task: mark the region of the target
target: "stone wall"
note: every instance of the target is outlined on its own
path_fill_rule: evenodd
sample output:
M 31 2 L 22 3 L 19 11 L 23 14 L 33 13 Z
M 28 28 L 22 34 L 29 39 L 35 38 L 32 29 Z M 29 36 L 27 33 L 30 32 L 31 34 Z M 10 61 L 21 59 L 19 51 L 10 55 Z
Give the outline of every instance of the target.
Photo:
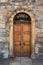
M 14 12 L 17 9 L 20 8 L 22 5 L 24 8 L 26 8 L 33 13 L 36 21 L 35 23 L 37 24 L 35 26 L 36 26 L 36 29 L 35 29 L 36 31 L 35 32 L 36 32 L 35 48 L 36 47 L 36 44 L 40 44 L 43 47 L 43 4 L 42 3 L 43 3 L 43 1 L 41 0 L 41 3 L 40 3 L 40 0 L 37 2 L 37 0 L 36 0 L 36 2 L 34 3 L 32 2 L 32 3 L 29 3 L 27 2 L 27 4 L 20 3 L 20 4 L 19 3 L 12 3 L 10 2 L 10 3 L 0 3 L 0 44 L 2 44 L 4 46 L 3 44 L 8 45 L 9 46 L 9 42 L 10 42 L 10 36 L 9 36 L 10 34 L 9 33 L 10 33 L 10 25 L 9 25 L 9 18 L 11 13 L 10 12 Z M 38 4 L 38 5 L 37 4 Z M 40 5 L 39 4 L 40 4 Z M 42 5 L 41 5 L 42 4 Z M 1 46 L 0 47 L 1 47 Z

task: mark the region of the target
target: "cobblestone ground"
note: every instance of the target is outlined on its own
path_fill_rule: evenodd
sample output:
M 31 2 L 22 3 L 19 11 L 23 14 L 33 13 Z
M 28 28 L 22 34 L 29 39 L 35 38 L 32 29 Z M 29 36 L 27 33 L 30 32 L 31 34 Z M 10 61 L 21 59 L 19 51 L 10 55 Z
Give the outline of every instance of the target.
M 19 58 L 21 57 L 16 57 L 16 58 L 4 59 L 0 59 L 0 65 L 43 65 L 43 59 L 31 59 L 27 57 L 23 57 Z
M 10 65 L 32 65 L 31 59 L 30 59 L 27 57 L 23 57 L 19 58 L 21 57 L 16 57 L 12 62 L 11 60 Z
M 37 59 L 32 59 L 32 65 L 43 65 L 43 59 L 39 59 L 41 58 Z

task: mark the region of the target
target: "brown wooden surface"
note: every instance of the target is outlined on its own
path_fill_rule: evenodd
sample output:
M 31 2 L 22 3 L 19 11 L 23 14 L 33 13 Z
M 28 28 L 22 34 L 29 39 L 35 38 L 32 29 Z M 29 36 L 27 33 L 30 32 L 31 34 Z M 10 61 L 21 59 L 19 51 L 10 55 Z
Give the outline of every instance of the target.
M 29 56 L 31 49 L 30 50 L 31 44 L 31 24 L 29 23 L 23 23 L 25 24 L 21 23 L 14 23 L 14 28 L 13 32 L 14 30 L 13 35 L 14 39 L 13 40 L 14 44 L 13 47 L 14 47 L 13 51 L 16 56 Z

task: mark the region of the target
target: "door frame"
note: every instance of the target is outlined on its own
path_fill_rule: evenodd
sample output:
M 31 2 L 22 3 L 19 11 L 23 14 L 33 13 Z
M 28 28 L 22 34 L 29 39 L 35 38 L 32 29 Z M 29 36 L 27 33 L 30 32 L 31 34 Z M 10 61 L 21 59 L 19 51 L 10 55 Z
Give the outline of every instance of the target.
M 27 13 L 31 18 L 31 37 L 32 35 L 31 40 L 31 50 L 32 48 L 31 57 L 34 58 L 35 58 L 35 40 L 36 36 L 35 31 L 35 19 L 34 14 L 26 9 L 20 8 L 21 9 L 17 9 L 17 10 L 13 12 L 9 12 L 10 14 L 9 20 L 10 28 L 10 34 L 9 32 L 10 36 L 10 42 L 9 46 L 10 56 L 14 57 L 12 56 L 14 56 L 13 51 L 13 19 L 16 14 L 22 12 Z

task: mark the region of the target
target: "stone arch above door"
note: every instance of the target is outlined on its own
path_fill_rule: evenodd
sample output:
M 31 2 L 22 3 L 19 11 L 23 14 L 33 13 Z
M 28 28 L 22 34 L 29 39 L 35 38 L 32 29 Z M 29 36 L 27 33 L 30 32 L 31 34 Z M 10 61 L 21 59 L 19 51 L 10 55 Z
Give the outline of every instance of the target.
M 34 49 L 35 41 L 35 18 L 32 12 L 28 11 L 28 9 L 27 9 L 22 8 L 18 9 L 13 12 L 12 11 L 9 19 L 10 25 L 10 49 L 9 47 L 10 51 L 10 55 L 13 56 L 13 20 L 14 16 L 18 13 L 23 12 L 27 14 L 31 17 L 31 26 L 32 30 L 31 34 L 32 32 L 31 36 L 32 35 L 31 39 L 31 43 L 32 51 L 31 57 L 35 57 L 35 47 Z

